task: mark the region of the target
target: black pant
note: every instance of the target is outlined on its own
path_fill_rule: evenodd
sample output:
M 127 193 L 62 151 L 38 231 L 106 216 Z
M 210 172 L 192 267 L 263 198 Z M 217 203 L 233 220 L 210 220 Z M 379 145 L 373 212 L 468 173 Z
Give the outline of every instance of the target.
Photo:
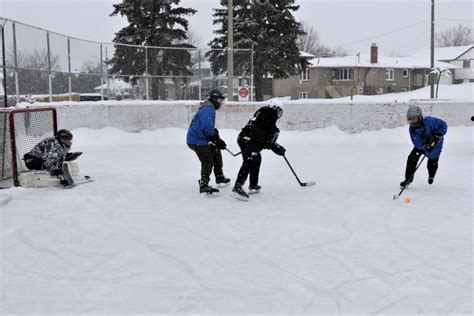
M 25 154 L 23 159 L 24 159 L 26 167 L 30 170 L 42 170 L 46 169 L 43 163 L 43 160 L 34 156 L 33 156 L 28 153 L 26 154 Z
M 246 140 L 245 137 L 239 137 L 237 142 L 241 150 L 242 154 L 243 161 L 236 180 L 236 184 L 244 185 L 250 173 L 250 186 L 257 186 L 259 179 L 259 174 L 261 163 L 261 155 L 260 153 L 262 149 L 258 146 L 251 140 Z
M 216 146 L 212 145 L 189 145 L 188 143 L 188 147 L 194 151 L 198 157 L 201 163 L 201 184 L 208 185 L 213 168 L 214 170 L 214 174 L 216 179 L 224 176 L 223 172 L 223 168 L 222 155 L 220 150 Z
M 420 158 L 423 153 L 424 152 L 416 148 L 413 148 L 413 149 L 409 155 L 407 161 L 406 169 L 405 174 L 405 179 L 412 181 L 413 181 L 414 177 L 414 172 L 416 168 L 418 162 Z M 438 164 L 439 156 L 438 158 L 432 159 L 428 158 L 427 169 L 428 169 L 428 173 L 430 178 L 434 178 L 436 174 L 438 168 Z

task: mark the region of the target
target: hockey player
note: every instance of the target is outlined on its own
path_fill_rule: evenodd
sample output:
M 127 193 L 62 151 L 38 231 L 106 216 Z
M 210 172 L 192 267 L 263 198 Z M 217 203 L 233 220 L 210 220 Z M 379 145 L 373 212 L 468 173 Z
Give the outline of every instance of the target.
M 259 174 L 261 162 L 261 156 L 260 152 L 264 149 L 270 149 L 278 155 L 283 156 L 285 153 L 285 148 L 277 143 L 279 134 L 279 130 L 276 125 L 277 120 L 283 115 L 282 103 L 277 99 L 270 99 L 267 105 L 257 110 L 253 116 L 239 134 L 237 141 L 242 153 L 243 162 L 238 174 L 235 184 L 232 191 L 237 194 L 237 198 L 248 199 L 250 194 L 258 193 L 261 189 L 259 183 Z M 250 174 L 248 195 L 242 187 L 245 183 Z
M 409 130 L 410 136 L 414 147 L 408 157 L 405 174 L 405 180 L 400 183 L 401 188 L 410 184 L 414 178 L 414 173 L 418 162 L 421 155 L 425 155 L 428 159 L 427 167 L 428 171 L 428 182 L 431 186 L 433 182 L 438 168 L 438 162 L 443 146 L 443 138 L 447 131 L 447 123 L 440 119 L 428 116 L 423 117 L 421 109 L 419 106 L 410 106 L 407 112 L 407 119 L 410 125 Z
M 55 137 L 46 138 L 33 147 L 31 151 L 25 154 L 23 158 L 26 166 L 30 170 L 46 170 L 53 176 L 55 176 L 61 179 L 61 183 L 66 187 L 70 187 L 74 186 L 74 182 L 68 173 L 67 166 L 66 168 L 63 161 L 72 161 L 82 154 L 83 152 L 69 153 L 72 144 L 73 136 L 70 130 L 62 129 L 57 132 Z
M 224 102 L 224 95 L 218 90 L 211 90 L 208 95 L 207 99 L 202 103 L 193 118 L 187 133 L 187 146 L 194 151 L 201 163 L 201 177 L 199 184 L 200 193 L 210 193 L 219 192 L 219 190 L 209 185 L 210 178 L 213 168 L 217 186 L 223 186 L 230 183 L 230 179 L 225 177 L 223 171 L 223 166 L 221 150 L 226 149 L 226 143 L 220 138 L 218 130 L 215 127 L 215 111 L 220 109 Z

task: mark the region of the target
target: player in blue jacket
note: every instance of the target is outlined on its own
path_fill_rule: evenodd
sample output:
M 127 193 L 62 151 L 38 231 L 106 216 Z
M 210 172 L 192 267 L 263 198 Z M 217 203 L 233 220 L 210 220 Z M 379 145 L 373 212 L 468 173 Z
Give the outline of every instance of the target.
M 211 90 L 206 100 L 201 103 L 200 107 L 193 118 L 187 133 L 187 146 L 194 151 L 201 163 L 201 178 L 199 181 L 200 193 L 210 193 L 219 192 L 219 190 L 208 185 L 213 168 L 217 186 L 223 186 L 230 183 L 230 179 L 225 177 L 223 171 L 223 166 L 221 150 L 226 149 L 226 143 L 220 138 L 218 130 L 215 127 L 215 120 L 216 112 L 222 105 L 225 99 L 222 93 L 218 90 Z
M 446 122 L 437 118 L 428 116 L 423 117 L 421 109 L 419 106 L 410 106 L 407 112 L 407 119 L 410 124 L 409 131 L 414 148 L 408 156 L 405 174 L 405 180 L 400 183 L 400 186 L 404 187 L 410 184 L 414 178 L 414 172 L 419 159 L 424 154 L 428 159 L 427 167 L 428 169 L 428 183 L 432 185 L 438 168 L 438 161 L 442 151 L 443 143 L 443 139 L 448 127 Z

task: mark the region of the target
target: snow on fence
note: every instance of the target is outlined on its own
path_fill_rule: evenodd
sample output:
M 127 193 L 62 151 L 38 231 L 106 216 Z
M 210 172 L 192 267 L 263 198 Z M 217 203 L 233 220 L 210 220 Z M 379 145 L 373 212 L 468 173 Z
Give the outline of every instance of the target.
M 417 104 L 422 108 L 424 115 L 432 115 L 446 120 L 450 126 L 472 126 L 471 117 L 474 113 L 474 101 L 426 101 L 395 103 L 333 103 L 288 101 L 284 106 L 284 114 L 278 125 L 281 129 L 294 130 L 308 130 L 336 126 L 342 130 L 349 133 L 386 128 L 392 128 L 406 125 L 406 110 L 410 104 Z M 59 127 L 73 129 L 82 127 L 96 129 L 107 127 L 113 127 L 123 130 L 133 132 L 173 127 L 180 128 L 187 128 L 198 106 L 198 101 L 165 101 L 115 102 L 107 101 L 100 104 L 93 102 L 57 105 Z M 256 102 L 242 103 L 228 102 L 217 113 L 217 120 L 216 124 L 217 128 L 241 129 L 257 109 L 265 104 Z

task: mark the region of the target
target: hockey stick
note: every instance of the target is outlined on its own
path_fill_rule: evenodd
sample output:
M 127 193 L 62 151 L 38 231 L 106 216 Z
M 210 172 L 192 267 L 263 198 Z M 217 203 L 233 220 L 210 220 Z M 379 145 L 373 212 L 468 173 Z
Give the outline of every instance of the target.
M 290 163 L 286 157 L 286 156 L 283 155 L 283 157 L 297 180 L 300 186 L 314 186 L 316 183 L 312 181 L 308 182 L 301 182 L 297 175 L 296 174 Z
M 235 153 L 235 154 L 227 148 L 224 149 L 233 156 L 235 156 L 233 157 L 237 156 L 241 154 L 241 152 Z
M 398 199 L 406 188 L 407 188 L 409 184 L 406 184 L 401 190 L 398 194 L 399 195 L 395 194 L 393 196 L 393 200 L 394 200 Z M 423 157 L 416 167 L 414 171 L 409 179 L 413 178 L 418 168 L 419 168 L 426 156 L 423 156 Z

